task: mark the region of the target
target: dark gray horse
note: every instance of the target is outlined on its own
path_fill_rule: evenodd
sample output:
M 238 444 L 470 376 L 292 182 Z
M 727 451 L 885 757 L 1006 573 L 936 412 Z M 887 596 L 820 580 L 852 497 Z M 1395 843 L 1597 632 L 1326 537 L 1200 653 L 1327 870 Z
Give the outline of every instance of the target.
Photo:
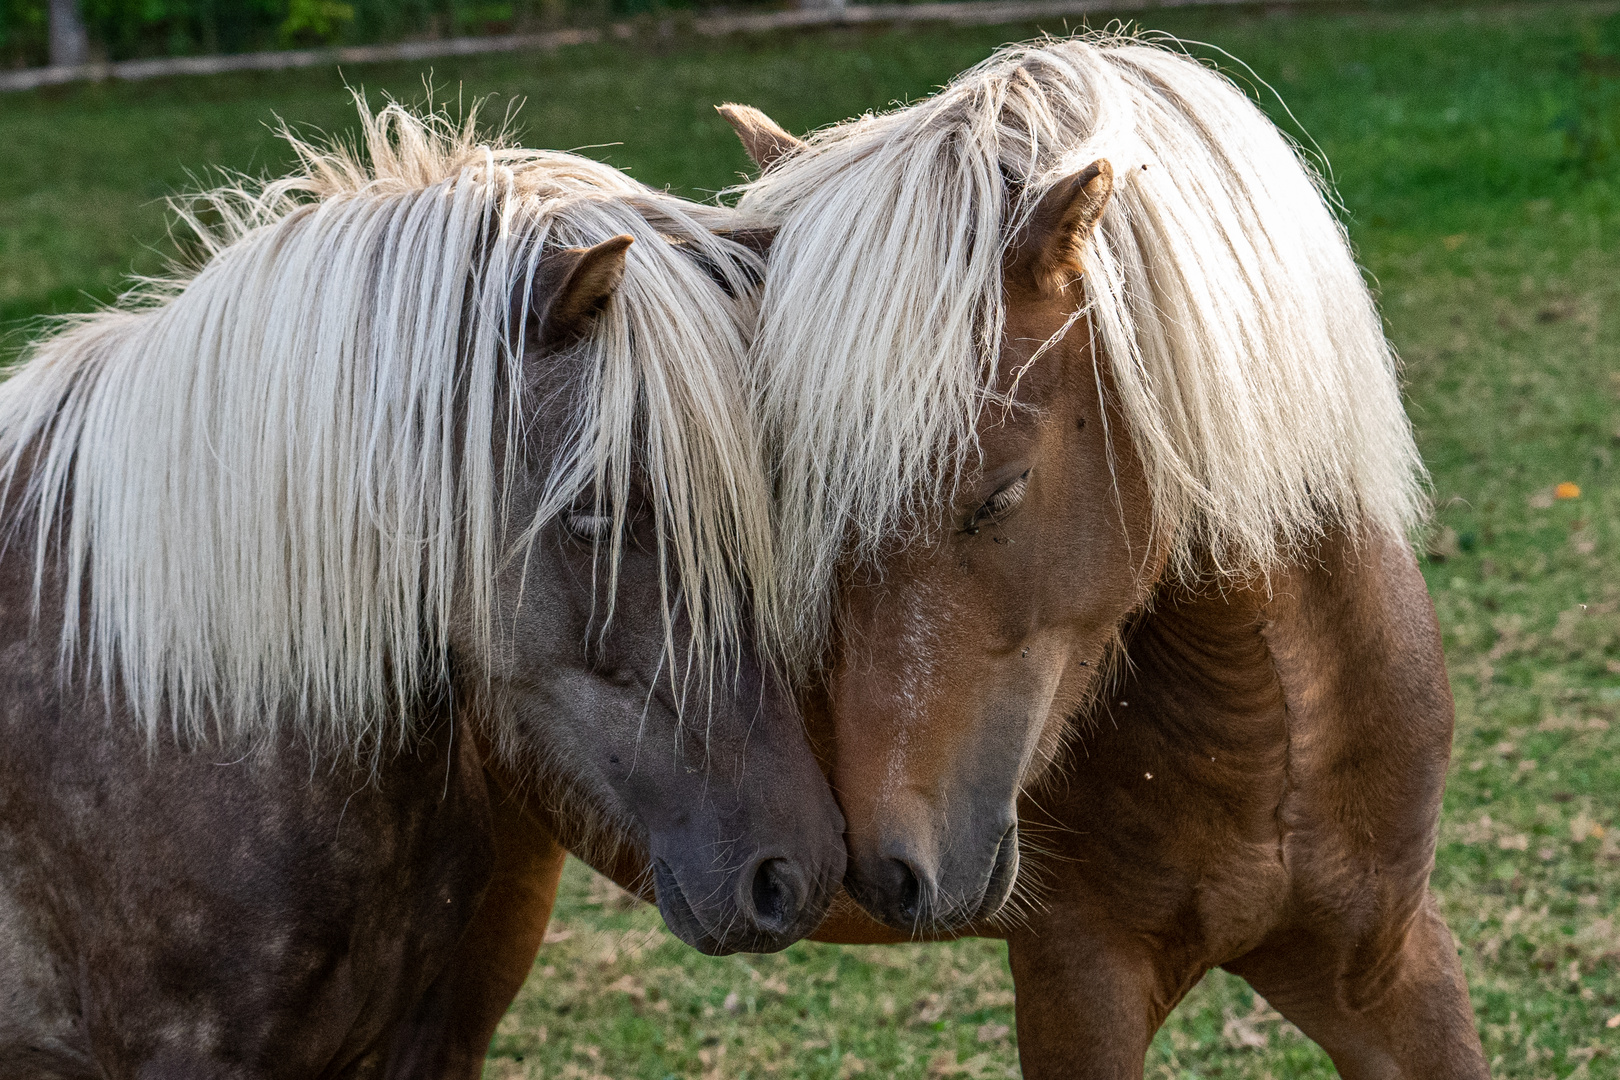
M 510 902 L 490 880 L 517 799 L 550 809 L 574 846 L 645 850 L 661 910 L 680 936 L 707 952 L 780 949 L 817 926 L 843 874 L 842 819 L 804 739 L 798 713 L 756 648 L 773 621 L 766 485 L 749 413 L 743 356 L 758 259 L 709 231 L 703 212 L 573 156 L 491 148 L 393 107 L 362 120 L 368 159 L 299 144 L 300 172 L 259 190 L 216 193 L 202 269 L 146 303 L 95 315 L 41 342 L 0 391 L 0 740 L 0 1077 L 356 1076 L 415 1059 L 406 1021 L 434 1011 L 456 951 L 476 936 L 485 905 Z

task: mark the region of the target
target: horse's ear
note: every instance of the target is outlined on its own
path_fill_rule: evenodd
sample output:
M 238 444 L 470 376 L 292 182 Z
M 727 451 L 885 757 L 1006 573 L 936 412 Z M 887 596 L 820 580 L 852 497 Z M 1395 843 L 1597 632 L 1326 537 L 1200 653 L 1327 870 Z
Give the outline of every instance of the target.
M 803 147 L 805 143 L 783 129 L 761 111 L 750 106 L 729 103 L 716 106 L 717 111 L 735 130 L 751 160 L 762 170 L 768 169 L 784 156 Z
M 619 285 L 624 275 L 627 251 L 635 238 L 621 234 L 588 248 L 567 248 L 546 257 L 535 280 L 530 310 L 532 339 L 542 351 L 562 348 L 588 333 L 595 318 Z
M 1082 272 L 1081 258 L 1084 246 L 1093 234 L 1113 191 L 1114 177 L 1110 161 L 1100 159 L 1055 183 L 1042 198 L 1024 226 L 1014 247 L 1008 271 L 1024 275 L 1041 292 L 1049 294 L 1062 293 Z

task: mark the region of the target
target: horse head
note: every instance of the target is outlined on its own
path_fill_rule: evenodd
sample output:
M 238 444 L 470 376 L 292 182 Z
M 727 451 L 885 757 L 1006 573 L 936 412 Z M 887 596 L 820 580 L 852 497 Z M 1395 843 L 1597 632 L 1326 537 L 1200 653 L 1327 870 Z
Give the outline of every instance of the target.
M 1102 159 L 1053 184 L 1008 247 L 1002 266 L 1005 316 L 995 384 L 972 432 L 978 459 L 935 520 L 896 522 L 895 540 L 863 556 L 846 553 L 836 571 L 832 634 L 804 699 L 812 724 L 836 750 L 830 772 L 847 823 L 850 860 L 845 884 L 852 897 L 885 924 L 907 931 L 954 929 L 996 914 L 1013 892 L 1019 869 L 1018 799 L 1056 756 L 1069 718 L 1099 689 L 1122 623 L 1163 568 L 1163 551 L 1155 550 L 1150 495 L 1123 416 L 1106 402 L 1107 370 L 1081 315 L 1081 254 L 1112 193 L 1112 167 Z M 767 168 L 802 145 L 755 109 L 722 108 L 758 164 Z
M 979 453 L 941 515 L 909 541 L 841 567 L 834 644 L 824 683 L 839 747 L 832 776 L 850 829 L 849 893 L 891 927 L 953 928 L 997 913 L 1012 892 L 1019 868 L 1018 799 L 1057 755 L 1066 722 L 1097 689 L 1123 619 L 1139 605 L 1163 561 L 1153 550 L 1149 494 L 1122 418 L 1099 393 L 1101 371 L 1086 327 L 1071 324 L 1080 272 L 1076 255 L 1110 194 L 1108 165 L 1103 161 L 1056 185 L 1024 227 L 1004 266 L 1006 314 L 994 400 L 982 409 L 974 435 Z
M 717 598 L 746 567 L 696 567 L 705 580 L 684 581 L 671 519 L 682 511 L 667 500 L 680 479 L 658 471 L 755 465 L 711 459 L 678 463 L 647 442 L 650 424 L 644 414 L 634 424 L 639 445 L 619 484 L 602 471 L 555 515 L 540 513 L 555 487 L 548 465 L 570 455 L 569 440 L 581 437 L 580 394 L 602 382 L 585 347 L 606 307 L 637 302 L 619 294 L 634 247 L 629 235 L 550 252 L 540 261 L 530 293 L 523 351 L 523 416 L 531 435 L 510 496 L 513 518 L 548 518 L 497 579 L 497 613 L 504 634 L 493 669 L 496 699 L 508 725 L 500 745 L 542 779 L 571 846 L 608 858 L 620 831 L 643 856 L 660 911 L 675 934 L 706 954 L 775 951 L 806 935 L 820 922 L 843 873 L 842 819 L 805 740 L 800 712 L 773 661 L 761 648 L 759 621 L 746 612 L 729 647 L 713 652 Z M 681 285 L 728 303 L 724 289 L 693 259 Z M 740 414 L 707 422 L 734 425 L 740 438 L 735 450 L 749 451 L 743 395 L 729 402 Z M 761 479 L 733 472 L 696 481 L 746 492 Z M 654 253 L 663 260 L 684 258 L 672 248 Z M 657 318 L 679 318 L 688 313 L 671 309 Z M 729 538 L 743 549 L 754 537 Z

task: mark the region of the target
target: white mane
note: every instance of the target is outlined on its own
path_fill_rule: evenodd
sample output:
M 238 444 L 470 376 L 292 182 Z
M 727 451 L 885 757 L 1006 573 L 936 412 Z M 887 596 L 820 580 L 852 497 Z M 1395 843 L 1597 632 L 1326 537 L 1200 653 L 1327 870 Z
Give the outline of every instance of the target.
M 780 470 L 778 492 L 784 580 L 808 649 L 825 627 L 831 568 L 847 551 L 868 554 L 898 530 L 931 524 L 975 453 L 974 424 L 994 382 L 1002 324 L 1002 256 L 1017 227 L 1052 184 L 1098 158 L 1109 158 L 1119 182 L 1085 262 L 1086 311 L 1111 365 L 1115 391 L 1151 483 L 1157 526 L 1170 544 L 1177 574 L 1271 567 L 1327 528 L 1407 530 L 1423 512 L 1423 473 L 1398 393 L 1396 363 L 1344 233 L 1309 168 L 1271 122 L 1230 81 L 1182 54 L 1127 38 L 1096 36 L 1004 48 L 924 102 L 826 128 L 745 188 L 738 208 L 781 226 L 772 250 L 755 349 Z
M 545 522 L 594 486 L 597 503 L 621 518 L 634 463 L 650 473 L 669 593 L 678 579 L 701 670 L 738 641 L 749 583 L 759 612 L 769 612 L 769 502 L 757 438 L 751 425 L 746 350 L 759 259 L 708 230 L 721 213 L 648 189 L 611 168 L 573 155 L 480 144 L 472 132 L 391 105 L 375 116 L 361 103 L 362 150 L 292 141 L 302 167 L 265 186 L 223 188 L 200 199 L 224 224 L 204 228 L 194 207 L 181 212 L 205 245 L 205 266 L 38 342 L 0 392 L 0 490 L 12 528 L 33 528 L 36 593 L 57 573 L 65 612 L 60 649 L 69 666 L 81 649 L 104 690 L 120 689 L 150 733 L 166 712 L 180 735 L 261 733 L 289 715 L 316 742 L 373 747 L 403 736 L 402 710 L 444 678 L 453 613 L 470 611 L 477 640 L 491 642 L 493 576 Z M 624 280 L 581 348 L 573 425 L 536 519 L 508 522 L 500 493 L 522 465 L 520 325 L 542 249 L 591 244 L 632 234 Z M 605 552 L 616 574 L 619 530 Z

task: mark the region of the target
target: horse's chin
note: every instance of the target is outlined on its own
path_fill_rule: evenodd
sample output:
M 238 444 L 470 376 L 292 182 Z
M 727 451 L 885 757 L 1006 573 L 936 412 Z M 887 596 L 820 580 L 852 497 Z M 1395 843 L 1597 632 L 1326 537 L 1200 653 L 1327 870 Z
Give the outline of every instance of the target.
M 711 933 L 699 918 L 681 888 L 674 872 L 661 857 L 653 863 L 656 903 L 668 928 L 684 942 L 704 954 L 714 956 L 730 955 L 740 950 L 722 942 Z
M 1018 829 L 1016 823 L 1003 836 L 980 907 L 972 916 L 972 922 L 991 919 L 1001 912 L 1014 891 L 1020 866 Z

